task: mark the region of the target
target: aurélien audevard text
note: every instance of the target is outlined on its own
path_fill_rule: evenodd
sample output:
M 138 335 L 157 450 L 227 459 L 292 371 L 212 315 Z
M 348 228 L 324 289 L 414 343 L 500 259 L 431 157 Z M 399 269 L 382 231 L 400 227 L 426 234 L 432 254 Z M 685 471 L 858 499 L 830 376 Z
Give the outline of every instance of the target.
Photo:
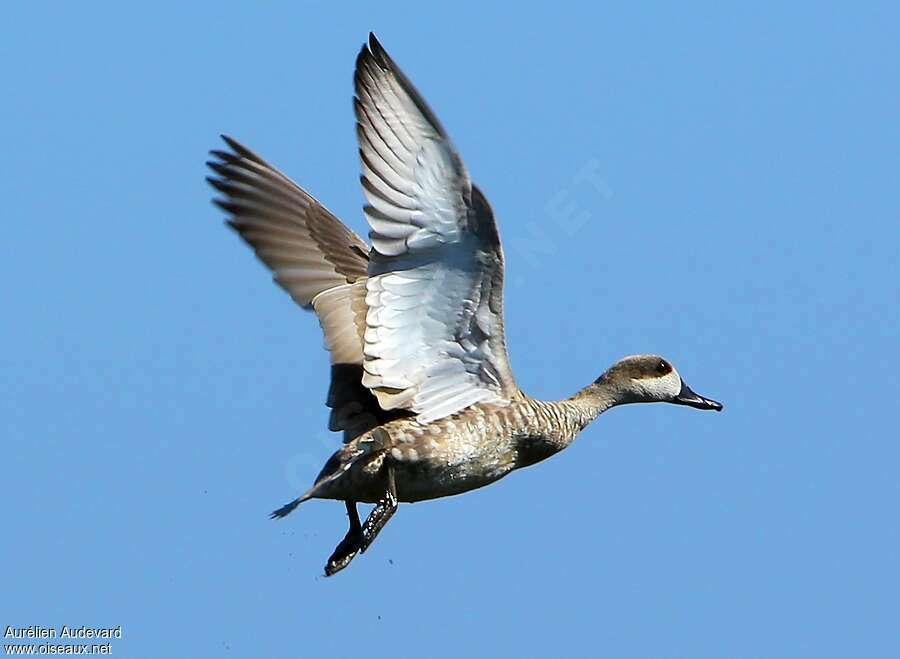
M 83 639 L 118 639 L 122 637 L 121 625 L 108 628 L 104 627 L 96 628 L 86 626 L 74 627 L 64 625 L 59 628 L 51 627 L 44 627 L 40 625 L 32 625 L 25 627 L 15 627 L 7 625 L 5 631 L 4 638 L 26 639 L 45 639 L 60 638 Z

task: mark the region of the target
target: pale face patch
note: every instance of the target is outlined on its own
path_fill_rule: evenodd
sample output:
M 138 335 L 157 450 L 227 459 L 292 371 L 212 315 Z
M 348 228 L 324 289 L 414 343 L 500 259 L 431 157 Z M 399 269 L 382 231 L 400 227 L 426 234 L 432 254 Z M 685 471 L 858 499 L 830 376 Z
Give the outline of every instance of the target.
M 640 398 L 648 402 L 666 402 L 671 401 L 677 396 L 681 389 L 682 384 L 680 376 L 674 368 L 668 374 L 656 377 L 647 377 L 633 380 L 635 390 Z
M 682 384 L 681 378 L 677 371 L 667 360 L 655 355 L 637 355 L 623 358 L 606 372 L 600 379 L 611 383 L 620 391 L 624 393 L 629 402 L 671 402 L 679 394 Z

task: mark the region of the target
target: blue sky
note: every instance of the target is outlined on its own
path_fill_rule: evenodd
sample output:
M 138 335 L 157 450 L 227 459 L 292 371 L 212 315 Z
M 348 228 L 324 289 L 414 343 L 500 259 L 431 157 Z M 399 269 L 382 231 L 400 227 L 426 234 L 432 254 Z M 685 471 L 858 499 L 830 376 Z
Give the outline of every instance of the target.
M 0 418 L 3 446 L 2 625 L 123 625 L 113 652 L 124 657 L 408 656 L 566 656 L 577 652 L 619 657 L 874 657 L 899 655 L 900 553 L 897 402 L 900 311 L 900 12 L 894 3 L 777 3 L 724 7 L 717 3 L 551 5 L 502 9 L 462 1 L 441 8 L 410 3 L 364 8 L 334 3 L 17 3 L 5 5 L 0 37 L 3 224 Z M 370 551 L 333 580 L 321 577 L 323 563 L 346 530 L 342 504 L 311 501 L 281 523 L 266 514 L 309 484 L 338 441 L 326 431 L 327 358 L 315 318 L 295 308 L 210 205 L 204 162 L 223 131 L 240 139 L 301 183 L 358 232 L 364 233 L 351 103 L 353 59 L 371 29 L 430 101 L 495 210 L 507 251 L 507 329 L 513 367 L 522 389 L 544 399 L 567 396 L 625 354 L 654 351 L 670 358 L 693 389 L 727 404 L 720 416 L 669 406 L 631 406 L 604 414 L 568 451 L 480 492 L 401 508 Z

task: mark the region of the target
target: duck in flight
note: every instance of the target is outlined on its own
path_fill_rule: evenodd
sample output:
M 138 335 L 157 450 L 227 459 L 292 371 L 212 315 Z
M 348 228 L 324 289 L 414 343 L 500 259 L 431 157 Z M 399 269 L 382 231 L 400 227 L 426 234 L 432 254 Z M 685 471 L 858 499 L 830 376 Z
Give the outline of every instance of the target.
M 228 223 L 273 273 L 274 279 L 300 306 L 317 314 L 331 358 L 329 430 L 343 432 L 343 446 L 330 457 L 309 490 L 271 514 L 282 518 L 311 498 L 344 501 L 351 528 L 327 561 L 325 573 L 332 576 L 368 548 L 402 502 L 415 502 L 458 494 L 490 484 L 519 468 L 535 464 L 566 448 L 593 419 L 616 404 L 666 401 L 705 410 L 722 410 L 721 404 L 692 392 L 669 361 L 656 355 L 626 356 L 570 398 L 552 403 L 531 398 L 518 389 L 507 358 L 503 316 L 503 253 L 493 213 L 484 195 L 474 184 L 440 122 L 373 34 L 356 60 L 354 105 L 370 246 L 304 190 L 243 145 L 223 136 L 229 150 L 213 151 L 211 184 L 223 195 L 214 202 L 230 215 Z M 376 504 L 364 523 L 359 522 L 357 502 Z

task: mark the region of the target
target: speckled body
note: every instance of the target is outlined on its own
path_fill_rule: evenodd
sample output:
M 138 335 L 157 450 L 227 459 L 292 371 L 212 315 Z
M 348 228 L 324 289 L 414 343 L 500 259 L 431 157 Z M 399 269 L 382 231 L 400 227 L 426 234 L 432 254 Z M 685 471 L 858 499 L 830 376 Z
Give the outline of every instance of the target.
M 484 486 L 501 478 L 515 469 L 535 464 L 568 446 L 579 432 L 602 410 L 591 397 L 579 396 L 560 402 L 537 401 L 522 395 L 507 406 L 474 405 L 457 414 L 423 425 L 414 418 L 392 421 L 354 439 L 331 457 L 317 479 L 317 483 L 343 470 L 341 474 L 323 487 L 314 487 L 314 497 L 375 503 L 383 497 L 385 490 L 385 465 L 393 466 L 398 499 L 402 502 L 413 502 L 457 494 Z

